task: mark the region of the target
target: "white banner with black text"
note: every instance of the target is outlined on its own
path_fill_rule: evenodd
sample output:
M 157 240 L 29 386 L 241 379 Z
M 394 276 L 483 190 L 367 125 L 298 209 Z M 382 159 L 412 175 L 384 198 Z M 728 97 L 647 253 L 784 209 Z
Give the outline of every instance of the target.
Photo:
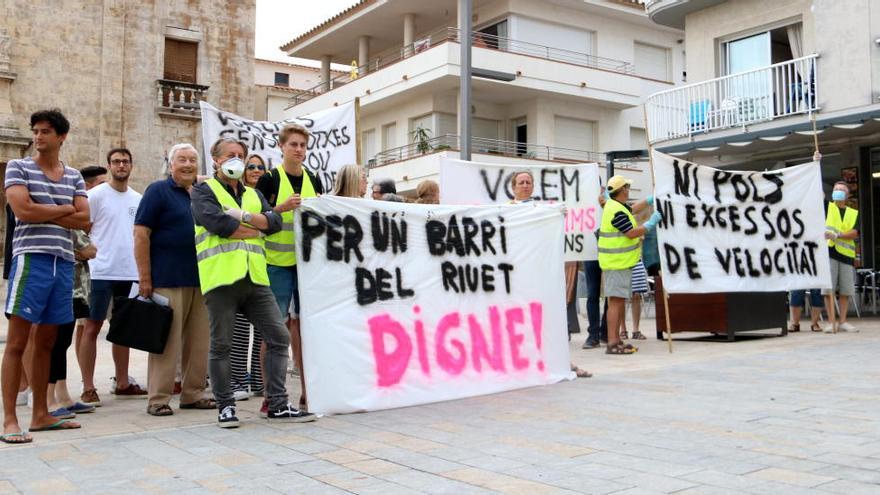
M 655 174 L 655 202 L 663 217 L 657 228 L 664 289 L 671 293 L 768 292 L 830 287 L 829 257 L 824 232 L 825 219 L 820 167 L 816 162 L 766 172 L 743 172 L 717 169 L 692 163 L 653 150 Z
M 556 382 L 573 377 L 569 365 L 561 243 L 546 243 L 546 239 L 561 238 L 563 226 L 561 206 L 531 204 L 476 207 L 408 204 L 326 196 L 305 200 L 296 213 L 298 270 L 305 379 L 310 411 L 318 413 L 345 413 L 377 410 L 449 400 Z

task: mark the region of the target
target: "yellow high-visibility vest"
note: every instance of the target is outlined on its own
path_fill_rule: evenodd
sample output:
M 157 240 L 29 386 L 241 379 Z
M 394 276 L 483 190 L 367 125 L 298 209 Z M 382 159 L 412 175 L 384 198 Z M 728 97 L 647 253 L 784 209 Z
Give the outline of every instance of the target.
M 598 255 L 601 270 L 622 270 L 631 268 L 637 264 L 641 256 L 640 242 L 638 238 L 631 239 L 612 226 L 612 220 L 618 212 L 624 212 L 632 223 L 634 229 L 638 224 L 628 209 L 620 202 L 610 199 L 605 204 L 599 231 L 598 246 Z
M 269 282 L 266 265 L 264 242 L 262 238 L 246 239 L 229 239 L 213 234 L 200 225 L 195 225 L 195 240 L 201 291 L 205 294 L 215 288 L 232 284 L 249 275 L 254 284 L 268 286 Z M 237 208 L 253 214 L 260 214 L 262 205 L 256 191 L 241 184 L 244 189 L 241 206 L 236 203 L 234 198 L 229 194 L 220 182 L 213 178 L 206 181 L 221 206 L 227 208 Z
M 838 206 L 833 202 L 828 204 L 828 209 L 826 219 L 826 230 L 833 232 L 838 235 L 842 234 L 851 230 L 855 227 L 858 215 L 858 211 L 847 206 L 842 219 L 840 213 Z M 839 238 L 832 240 L 828 239 L 828 246 L 833 248 L 839 253 L 853 259 L 855 258 L 855 239 L 843 239 Z
M 274 266 L 294 266 L 296 262 L 294 226 L 294 210 L 281 213 L 282 227 L 280 231 L 265 238 L 265 243 L 267 263 Z M 283 168 L 279 167 L 277 171 L 279 175 L 279 190 L 275 205 L 281 204 L 294 194 L 294 190 Z M 303 181 L 300 196 L 303 198 L 316 197 L 317 195 L 306 171 L 303 168 Z

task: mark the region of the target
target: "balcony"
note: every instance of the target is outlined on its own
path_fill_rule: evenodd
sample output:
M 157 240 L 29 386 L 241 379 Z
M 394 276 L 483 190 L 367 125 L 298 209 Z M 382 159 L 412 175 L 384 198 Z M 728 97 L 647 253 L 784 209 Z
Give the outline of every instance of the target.
M 580 163 L 593 162 L 604 163 L 605 157 L 603 153 L 590 151 L 569 149 L 485 138 L 473 137 L 471 144 L 471 153 L 519 159 L 553 161 L 568 163 Z M 454 134 L 445 134 L 434 138 L 387 150 L 378 153 L 368 161 L 368 168 L 375 168 L 424 156 L 445 151 L 460 151 L 459 136 Z
M 651 20 L 658 24 L 680 29 L 685 29 L 685 19 L 688 14 L 720 4 L 727 0 L 635 0 L 644 5 L 646 11 Z
M 573 51 L 535 44 L 477 32 L 471 32 L 472 48 L 489 50 L 567 64 L 583 68 L 593 69 L 626 75 L 634 75 L 634 67 L 630 63 Z M 295 106 L 361 79 L 380 70 L 449 42 L 456 43 L 460 42 L 460 29 L 447 27 L 422 36 L 410 46 L 403 47 L 386 52 L 369 61 L 369 63 L 347 73 L 334 77 L 330 81 L 321 83 L 290 99 L 291 107 Z
M 652 143 L 682 138 L 688 138 L 718 130 L 741 127 L 744 131 L 747 126 L 800 114 L 810 114 L 819 110 L 818 106 L 817 55 L 808 56 L 771 65 L 766 67 L 655 93 L 648 98 L 645 104 L 647 114 L 649 134 Z
M 206 95 L 210 86 L 206 86 L 185 82 L 161 79 L 157 81 L 157 89 L 158 111 L 161 115 L 193 120 L 200 120 L 201 118 L 199 102 L 206 100 Z

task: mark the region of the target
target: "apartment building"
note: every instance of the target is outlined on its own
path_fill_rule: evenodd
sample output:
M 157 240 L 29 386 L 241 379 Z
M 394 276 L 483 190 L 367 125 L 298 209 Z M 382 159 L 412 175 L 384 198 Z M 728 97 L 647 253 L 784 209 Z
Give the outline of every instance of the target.
M 654 93 L 646 102 L 649 138 L 656 149 L 715 166 L 751 170 L 773 170 L 810 161 L 817 142 L 823 157 L 821 165 L 824 188 L 828 194 L 834 182 L 842 180 L 850 184 L 853 205 L 860 210 L 858 264 L 876 269 L 880 259 L 880 216 L 876 202 L 880 195 L 880 4 L 875 0 L 699 0 L 646 0 L 647 15 L 658 25 L 685 30 L 688 84 Z
M 307 93 L 320 82 L 320 68 L 271 60 L 255 58 L 254 63 L 255 103 L 253 119 L 260 121 L 277 121 L 283 119 L 285 110 L 291 103 L 291 98 L 300 94 Z M 335 70 L 331 72 L 333 78 L 343 73 Z
M 646 95 L 673 87 L 684 75 L 682 30 L 652 23 L 639 2 L 624 0 L 474 0 L 472 14 L 472 67 L 492 71 L 493 79 L 476 77 L 472 81 L 472 160 L 515 164 L 549 160 L 569 163 L 593 161 L 604 162 L 604 151 L 646 148 L 646 138 L 642 103 Z M 458 156 L 458 125 L 460 54 L 457 0 L 363 0 L 280 47 L 291 56 L 321 60 L 320 82 L 307 92 L 293 97 L 287 116 L 303 115 L 359 98 L 362 156 L 374 177 L 392 177 L 402 190 L 411 190 L 424 179 L 436 179 L 441 156 Z M 650 175 L 644 167 L 631 167 L 639 190 L 650 188 Z M 330 71 L 331 62 L 351 66 L 351 71 L 334 76 Z

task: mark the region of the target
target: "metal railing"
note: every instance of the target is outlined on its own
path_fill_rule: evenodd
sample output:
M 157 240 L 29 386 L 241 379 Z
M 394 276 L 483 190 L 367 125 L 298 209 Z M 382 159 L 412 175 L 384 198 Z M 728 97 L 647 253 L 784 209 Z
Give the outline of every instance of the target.
M 159 79 L 157 83 L 158 104 L 160 108 L 171 109 L 188 110 L 194 113 L 200 112 L 200 107 L 199 102 L 206 100 L 206 93 L 210 86 L 207 86 L 178 81 Z
M 593 162 L 604 163 L 604 154 L 590 151 L 570 149 L 533 144 L 478 137 L 473 137 L 471 141 L 471 152 L 477 154 L 489 154 L 515 158 L 549 160 L 574 163 Z M 368 168 L 374 168 L 396 162 L 404 161 L 425 155 L 442 151 L 460 151 L 459 135 L 453 134 L 445 134 L 433 138 L 380 152 L 373 157 L 367 157 Z
M 551 47 L 478 32 L 471 32 L 471 39 L 474 48 L 484 48 L 598 69 L 633 75 L 635 69 L 631 63 L 564 49 Z M 368 63 L 353 70 L 320 83 L 302 93 L 291 98 L 291 106 L 295 106 L 319 95 L 333 90 L 368 74 L 379 70 L 392 64 L 418 54 L 430 48 L 446 42 L 460 42 L 460 32 L 459 28 L 447 27 L 421 36 L 413 44 L 388 51 L 372 59 Z
M 651 142 L 655 142 L 690 136 L 715 130 L 744 126 L 792 115 L 808 113 L 818 111 L 817 55 L 814 54 L 761 68 L 706 81 L 682 86 L 656 93 L 650 96 L 645 103 Z

